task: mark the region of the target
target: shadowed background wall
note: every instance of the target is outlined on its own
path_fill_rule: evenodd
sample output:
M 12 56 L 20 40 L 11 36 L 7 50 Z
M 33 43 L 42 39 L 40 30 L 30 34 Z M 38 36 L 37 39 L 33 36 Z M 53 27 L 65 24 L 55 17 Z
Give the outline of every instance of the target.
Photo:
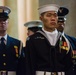
M 25 46 L 25 42 L 27 37 L 27 29 L 28 28 L 24 27 L 24 23 L 31 20 L 38 20 L 39 18 L 38 10 L 37 10 L 39 6 L 46 4 L 55 3 L 61 5 L 59 6 L 64 6 L 68 8 L 69 10 L 69 14 L 67 15 L 67 19 L 65 29 L 65 33 L 66 33 L 72 36 L 76 37 L 76 9 L 75 11 L 76 4 L 76 0 L 0 0 L 0 5 L 7 6 L 9 6 L 11 9 L 11 13 L 8 15 L 10 16 L 9 23 L 8 34 L 11 35 L 11 36 L 21 40 Z

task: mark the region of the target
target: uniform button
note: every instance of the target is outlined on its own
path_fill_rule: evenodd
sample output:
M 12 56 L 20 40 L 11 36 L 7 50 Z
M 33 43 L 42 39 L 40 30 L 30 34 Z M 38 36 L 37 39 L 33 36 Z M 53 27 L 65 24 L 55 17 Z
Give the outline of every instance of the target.
M 3 63 L 4 67 L 6 64 L 7 63 Z
M 7 56 L 5 55 L 7 54 L 3 54 L 3 57 Z

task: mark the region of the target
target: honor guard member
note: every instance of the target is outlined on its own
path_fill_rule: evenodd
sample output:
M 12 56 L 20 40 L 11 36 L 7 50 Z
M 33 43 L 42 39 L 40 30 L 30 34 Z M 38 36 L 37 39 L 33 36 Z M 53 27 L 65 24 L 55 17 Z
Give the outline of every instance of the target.
M 42 22 L 39 20 L 32 20 L 27 22 L 23 25 L 26 27 L 27 27 L 27 35 L 28 37 L 34 34 L 38 31 L 42 29 Z M 24 52 L 25 50 L 26 51 L 26 45 L 24 48 Z M 26 41 L 28 39 L 27 37 Z M 25 62 L 26 62 L 26 61 L 25 60 Z M 25 52 L 25 53 L 26 53 L 26 52 Z
M 72 64 L 73 66 L 71 55 L 72 52 L 70 51 L 72 51 L 70 47 L 69 42 L 65 36 L 62 36 L 60 32 L 58 32 L 56 28 L 57 28 L 58 14 L 57 16 L 58 10 L 60 6 L 55 4 L 47 4 L 49 5 L 45 5 L 41 6 L 38 10 L 39 10 L 40 19 L 43 23 L 42 31 L 39 31 L 33 35 L 28 37 L 28 40 L 26 42 L 26 55 L 25 53 L 26 61 L 26 75 L 69 75 L 65 73 L 72 67 Z M 72 73 L 71 75 L 73 75 Z
M 63 34 L 61 35 L 65 35 L 65 36 L 69 41 L 72 49 L 73 57 L 72 55 L 74 66 L 73 64 L 73 68 L 75 75 L 76 75 L 76 38 L 75 38 L 64 33 L 64 30 L 66 23 L 67 18 L 65 17 L 67 16 L 69 12 L 68 8 L 64 7 L 60 7 L 59 11 L 58 12 L 58 28 L 57 26 L 58 31 L 59 31 Z M 70 71 L 68 72 L 73 74 L 72 71 Z
M 7 32 L 8 24 L 9 14 L 11 11 L 9 7 L 5 6 L 0 6 L 0 75 L 23 75 L 21 72 L 22 69 L 20 64 L 22 63 L 20 63 L 22 56 L 23 58 L 23 54 L 22 51 L 23 53 L 22 49 L 23 47 L 22 46 L 22 42 L 21 41 L 14 38 L 8 35 Z
M 67 17 L 66 19 L 67 14 L 68 16 L 69 10 L 65 7 L 60 7 L 58 13 L 58 31 L 63 32 L 64 30 L 65 25 Z
M 26 30 L 28 30 L 27 35 L 28 36 L 32 35 L 37 32 L 37 31 L 42 29 L 42 22 L 39 20 L 34 20 L 32 21 L 27 22 L 23 25 L 25 26 L 29 29 Z

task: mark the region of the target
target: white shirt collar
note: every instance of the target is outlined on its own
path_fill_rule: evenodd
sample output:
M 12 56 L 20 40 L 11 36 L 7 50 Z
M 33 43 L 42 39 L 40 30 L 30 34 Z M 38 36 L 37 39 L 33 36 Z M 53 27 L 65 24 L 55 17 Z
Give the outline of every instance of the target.
M 2 37 L 4 37 L 4 38 L 7 42 L 7 33 L 5 36 L 0 36 L 0 40 Z
M 50 44 L 54 46 L 56 44 L 58 37 L 57 39 L 58 33 L 57 29 L 56 28 L 53 32 L 49 32 L 43 29 L 42 29 L 45 33 L 47 36 L 50 43 Z
M 62 33 L 63 37 L 64 35 L 64 30 Z

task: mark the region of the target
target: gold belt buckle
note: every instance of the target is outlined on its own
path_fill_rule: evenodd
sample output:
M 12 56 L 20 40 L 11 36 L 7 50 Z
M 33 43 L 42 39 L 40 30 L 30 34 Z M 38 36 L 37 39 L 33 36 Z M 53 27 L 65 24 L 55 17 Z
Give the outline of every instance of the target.
M 57 75 L 57 72 L 52 72 L 51 75 Z
M 7 75 L 7 71 L 0 71 L 0 75 Z

